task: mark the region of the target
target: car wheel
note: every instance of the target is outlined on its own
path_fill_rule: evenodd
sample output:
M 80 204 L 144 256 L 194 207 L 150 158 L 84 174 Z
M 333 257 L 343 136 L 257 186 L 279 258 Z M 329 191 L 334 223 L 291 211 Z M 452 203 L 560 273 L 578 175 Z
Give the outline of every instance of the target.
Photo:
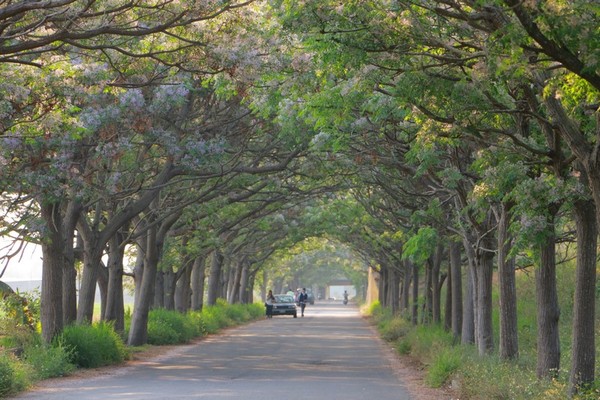
M 293 318 L 297 318 L 297 314 L 295 314 L 297 313 L 293 314 Z

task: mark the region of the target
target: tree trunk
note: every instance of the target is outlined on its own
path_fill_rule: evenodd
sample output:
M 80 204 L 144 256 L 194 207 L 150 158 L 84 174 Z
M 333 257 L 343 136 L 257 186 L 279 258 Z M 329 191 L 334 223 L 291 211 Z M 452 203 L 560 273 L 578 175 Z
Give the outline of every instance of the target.
M 180 312 L 184 313 L 188 311 L 190 307 L 191 295 L 191 276 L 193 268 L 193 260 L 186 256 L 186 260 L 183 269 L 176 274 L 180 277 L 177 280 L 175 290 L 175 309 Z
M 580 387 L 593 383 L 595 376 L 595 313 L 596 265 L 598 234 L 598 228 L 595 217 L 596 209 L 593 202 L 581 200 L 575 203 L 575 219 L 577 227 L 577 264 L 576 285 L 574 306 L 572 349 L 573 355 L 569 383 L 569 391 L 571 395 L 576 394 Z
M 123 270 L 124 252 L 125 248 L 123 244 L 124 237 L 122 233 L 118 233 L 109 241 L 108 272 L 107 293 L 105 311 L 103 317 L 104 320 L 113 322 L 115 331 L 119 332 L 123 332 L 125 328 L 124 321 L 123 275 Z
M 432 302 L 432 314 L 433 322 L 437 324 L 441 322 L 441 291 L 440 276 L 442 257 L 444 250 L 442 245 L 437 245 L 435 253 L 432 258 L 431 280 Z
M 192 310 L 197 311 L 201 311 L 203 306 L 204 291 L 205 279 L 205 256 L 199 256 L 195 258 L 193 268 L 191 280 L 192 292 L 192 299 L 191 304 Z
M 415 263 L 411 263 L 412 267 L 412 276 L 413 274 L 412 285 L 412 315 L 411 320 L 413 325 L 417 325 L 418 321 L 418 304 L 419 282 L 419 276 L 418 265 Z
M 63 252 L 64 239 L 62 236 L 62 219 L 59 210 L 60 206 L 56 204 L 46 204 L 42 203 L 40 207 L 42 217 L 45 223 L 47 235 L 42 243 L 43 260 L 42 265 L 41 304 L 41 314 L 42 336 L 45 341 L 49 343 L 56 335 L 62 331 L 63 327 L 62 292 L 63 274 L 65 262 Z
M 136 296 L 136 301 L 133 312 L 128 340 L 129 346 L 140 346 L 147 343 L 147 330 L 148 316 L 154 293 L 159 256 L 159 252 L 157 246 L 157 227 L 151 224 L 146 233 L 146 240 L 143 272 L 139 289 L 139 296 Z
M 144 263 L 146 251 L 146 245 L 145 240 L 138 239 L 136 242 L 137 251 L 136 252 L 137 255 L 133 273 L 134 277 L 134 305 L 139 304 L 140 300 L 142 279 L 143 277 Z
M 452 333 L 455 339 L 459 339 L 461 336 L 463 313 L 462 284 L 461 257 L 461 244 L 453 240 L 450 244 L 450 274 L 449 287 L 451 286 L 452 299 L 451 328 Z
M 466 280 L 466 291 L 463 304 L 463 321 L 461 333 L 461 344 L 471 344 L 475 343 L 475 314 L 476 292 L 475 288 L 476 284 L 476 267 L 474 257 L 473 250 L 469 243 L 465 242 L 464 247 L 468 260 L 468 266 Z
M 70 201 L 65 211 L 63 240 L 64 240 L 63 252 L 64 256 L 63 283 L 62 285 L 63 289 L 63 321 L 65 326 L 75 322 L 77 318 L 77 270 L 75 269 L 76 255 L 75 244 L 76 234 L 75 236 L 76 225 L 82 211 L 82 207 L 80 203 L 75 201 Z M 77 239 L 77 244 L 80 244 L 80 237 L 78 234 Z
M 509 257 L 509 253 L 512 247 L 512 241 L 509 235 L 508 231 L 510 223 L 510 210 L 511 206 L 503 203 L 497 213 L 498 225 L 497 231 L 498 251 L 499 301 L 499 317 L 500 321 L 499 344 L 499 351 L 501 359 L 509 360 L 518 358 L 518 337 L 517 314 L 517 301 L 515 271 L 515 261 L 514 257 Z
M 162 273 L 163 278 L 164 296 L 163 295 L 164 303 L 164 308 L 168 310 L 175 310 L 175 294 L 177 274 L 170 268 Z
M 433 322 L 433 294 L 434 290 L 433 285 L 433 260 L 431 257 L 426 263 L 425 287 L 424 288 L 425 293 L 424 311 L 423 309 L 422 322 L 424 324 L 428 324 Z
M 217 249 L 215 249 L 212 254 L 211 263 L 208 282 L 208 287 L 207 304 L 210 306 L 215 305 L 218 297 L 219 297 L 220 287 L 221 270 L 223 262 L 223 256 L 221 252 Z
M 483 241 L 486 250 L 482 249 L 478 250 L 476 277 L 476 311 L 475 309 L 476 316 L 475 321 L 476 325 L 475 329 L 476 337 L 475 337 L 478 350 L 480 355 L 490 354 L 494 349 L 493 338 L 492 307 L 493 254 L 486 249 L 492 249 L 492 240 L 486 237 Z
M 388 291 L 389 289 L 388 284 L 389 272 L 387 269 L 387 267 L 380 263 L 380 268 L 379 291 L 379 301 L 382 307 L 387 307 L 388 305 L 387 300 L 388 302 Z
M 444 330 L 451 332 L 452 330 L 452 286 L 451 282 L 452 278 L 451 273 L 452 273 L 450 265 L 448 266 L 447 281 L 448 281 L 445 300 L 444 315 Z
M 560 313 L 559 309 L 556 282 L 556 263 L 555 244 L 554 221 L 553 217 L 550 217 L 549 224 L 550 228 L 545 243 L 541 246 L 540 265 L 536 270 L 537 327 L 538 332 L 537 351 L 537 367 L 536 371 L 539 378 L 553 378 L 557 376 L 560 365 L 560 346 L 558 325 Z
M 80 285 L 78 306 L 77 323 L 91 323 L 93 316 L 94 307 L 98 275 L 98 270 L 99 266 L 92 253 L 94 244 L 88 238 L 84 238 L 84 265 Z
M 153 293 L 152 307 L 156 309 L 165 308 L 165 271 L 156 271 L 155 286 Z
M 77 271 L 75 268 L 74 264 L 69 261 L 65 261 L 64 269 L 63 270 L 62 287 L 63 295 L 62 293 L 63 322 L 65 326 L 70 324 L 76 321 L 77 317 Z M 68 259 L 69 254 L 66 254 Z
M 240 303 L 245 304 L 250 304 L 249 298 L 250 300 L 251 287 L 249 287 L 250 273 L 250 268 L 247 262 L 245 262 L 242 268 L 242 272 L 240 282 L 240 295 L 239 299 Z
M 230 275 L 231 279 L 229 286 L 229 292 L 227 298 L 229 304 L 234 304 L 239 302 L 240 292 L 240 286 L 242 271 L 242 266 L 244 262 L 243 260 L 238 260 L 236 263 L 232 263 L 231 268 L 232 271 Z
M 402 282 L 401 305 L 401 312 L 407 316 L 409 311 L 410 301 L 410 287 L 412 279 L 412 273 L 409 267 L 409 265 L 405 260 L 403 263 L 403 277 Z
M 390 270 L 390 277 L 389 282 L 390 286 L 389 293 L 389 303 L 391 307 L 392 311 L 394 315 L 398 314 L 399 310 L 399 305 L 400 295 L 399 291 L 400 285 L 400 273 L 395 267 Z

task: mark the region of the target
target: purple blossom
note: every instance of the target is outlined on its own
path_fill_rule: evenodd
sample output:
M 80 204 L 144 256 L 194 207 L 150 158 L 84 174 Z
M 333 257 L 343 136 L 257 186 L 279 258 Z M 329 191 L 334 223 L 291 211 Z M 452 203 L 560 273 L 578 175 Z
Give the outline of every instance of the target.
M 9 150 L 14 150 L 20 147 L 22 143 L 22 139 L 14 136 L 8 136 L 2 138 L 2 147 Z
M 121 106 L 132 109 L 137 110 L 141 110 L 145 105 L 145 100 L 141 90 L 139 89 L 131 89 L 123 93 L 119 99 Z

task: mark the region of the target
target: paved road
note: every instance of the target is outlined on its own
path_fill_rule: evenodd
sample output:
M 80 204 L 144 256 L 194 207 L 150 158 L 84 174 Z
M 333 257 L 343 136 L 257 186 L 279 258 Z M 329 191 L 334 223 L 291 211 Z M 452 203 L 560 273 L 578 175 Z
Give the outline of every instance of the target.
M 104 399 L 134 400 L 165 399 L 257 399 L 366 400 L 410 400 L 408 392 L 392 371 L 386 355 L 373 330 L 360 317 L 356 308 L 332 303 L 318 303 L 307 307 L 305 318 L 274 317 L 229 330 L 225 334 L 210 337 L 193 345 L 180 347 L 159 359 L 133 367 L 116 368 L 113 373 L 90 379 L 64 379 L 20 395 L 16 399 L 54 399 L 59 400 Z

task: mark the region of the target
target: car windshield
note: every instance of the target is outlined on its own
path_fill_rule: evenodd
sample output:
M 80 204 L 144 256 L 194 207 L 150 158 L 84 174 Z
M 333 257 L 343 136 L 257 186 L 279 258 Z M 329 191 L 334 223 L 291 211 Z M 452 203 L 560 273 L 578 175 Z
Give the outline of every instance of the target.
M 275 298 L 275 302 L 280 303 L 294 303 L 294 299 L 292 296 L 288 295 L 276 295 Z

